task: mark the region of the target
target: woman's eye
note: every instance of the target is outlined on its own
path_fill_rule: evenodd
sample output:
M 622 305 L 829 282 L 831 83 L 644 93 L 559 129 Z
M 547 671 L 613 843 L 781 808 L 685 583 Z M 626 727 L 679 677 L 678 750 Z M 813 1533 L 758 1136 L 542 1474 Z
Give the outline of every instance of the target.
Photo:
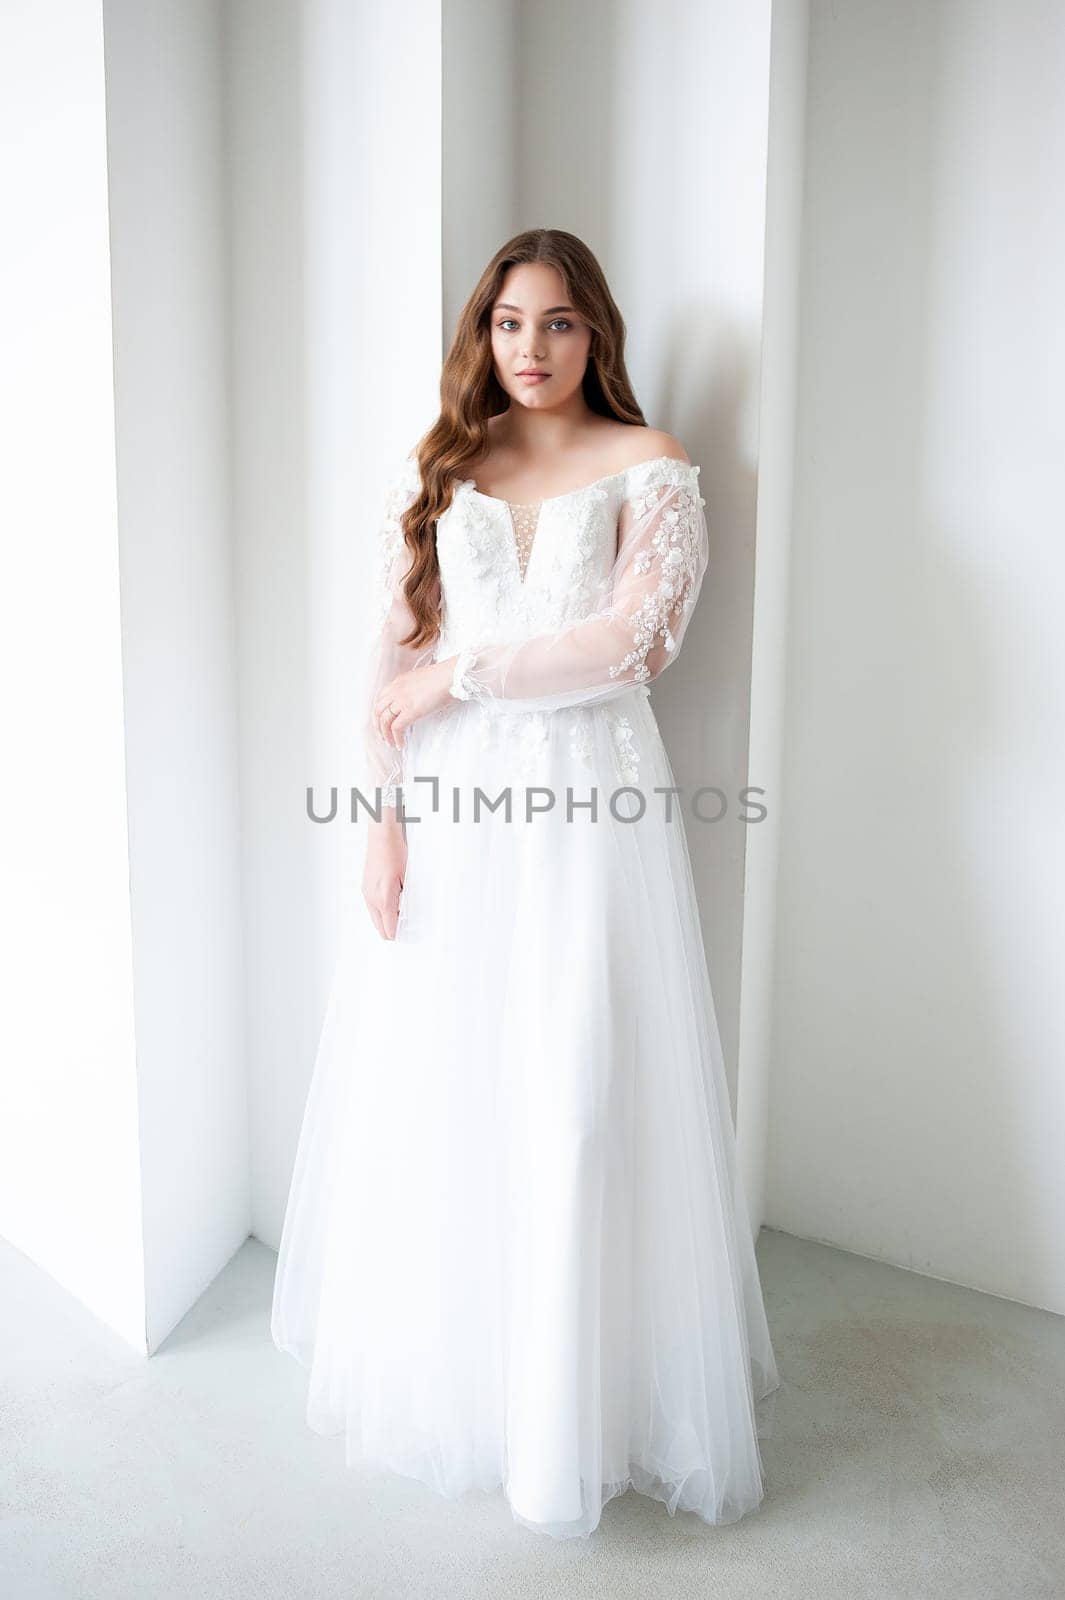
M 553 327 L 560 326 L 565 329 L 569 329 L 572 325 L 567 319 L 561 318 L 557 318 L 552 320 L 548 327 Z M 508 324 L 514 324 L 515 319 L 506 318 L 501 320 L 498 325 L 502 331 L 509 331 Z

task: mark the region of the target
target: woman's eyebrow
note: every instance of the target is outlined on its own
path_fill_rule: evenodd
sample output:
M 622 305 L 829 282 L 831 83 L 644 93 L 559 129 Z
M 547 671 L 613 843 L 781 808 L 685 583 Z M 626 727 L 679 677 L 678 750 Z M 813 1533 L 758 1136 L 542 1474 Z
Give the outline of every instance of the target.
M 575 309 L 567 304 L 546 309 L 541 315 L 552 315 L 561 312 L 571 312 Z M 504 310 L 521 311 L 522 308 L 515 305 L 500 302 L 494 308 L 494 310 Z

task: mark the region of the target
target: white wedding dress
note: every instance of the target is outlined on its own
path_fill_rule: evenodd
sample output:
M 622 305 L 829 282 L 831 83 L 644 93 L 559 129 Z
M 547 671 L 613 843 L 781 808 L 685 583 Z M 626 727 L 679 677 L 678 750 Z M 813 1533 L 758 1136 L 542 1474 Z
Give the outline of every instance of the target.
M 696 466 L 663 456 L 522 510 L 460 481 L 436 527 L 443 631 L 426 651 L 401 645 L 410 620 L 401 586 L 409 561 L 399 517 L 420 486 L 413 457 L 394 475 L 381 528 L 381 628 L 374 642 L 373 689 L 415 663 L 459 655 L 451 702 L 409 728 L 402 755 L 367 728 L 368 799 L 404 805 L 409 853 L 396 940 L 381 940 L 357 894 L 345 924 L 296 1156 L 274 1287 L 272 1338 L 309 1369 L 307 1422 L 320 1433 L 344 1433 L 347 1464 L 412 1476 L 445 1496 L 502 1488 L 516 1522 L 560 1538 L 592 1533 L 607 1499 L 631 1487 L 713 1523 L 733 1521 L 760 1504 L 764 1491 L 759 1439 L 769 1432 L 777 1375 L 736 1158 L 730 1105 L 679 799 L 654 791 L 675 785 L 646 687 L 676 655 L 707 565 L 707 532 Z

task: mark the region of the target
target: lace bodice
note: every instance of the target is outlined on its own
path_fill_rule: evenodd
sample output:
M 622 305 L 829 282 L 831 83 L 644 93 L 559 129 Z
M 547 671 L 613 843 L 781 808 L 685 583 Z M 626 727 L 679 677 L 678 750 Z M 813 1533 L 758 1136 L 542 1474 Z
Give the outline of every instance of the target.
M 587 614 L 615 559 L 621 477 L 592 484 L 569 495 L 540 500 L 537 508 L 519 508 L 504 500 L 481 494 L 469 479 L 461 482 L 436 531 L 442 590 L 442 625 L 438 657 L 447 657 L 479 642 L 514 640 L 543 629 L 553 630 Z M 536 522 L 528 534 L 527 561 L 523 567 L 521 537 L 533 518 Z
M 410 564 L 400 518 L 420 489 L 417 461 L 409 456 L 390 482 L 379 542 L 379 625 L 370 698 L 392 677 L 430 660 L 458 657 L 451 692 L 459 699 L 477 698 L 507 711 L 552 710 L 610 699 L 633 684 L 650 682 L 674 658 L 697 598 L 708 557 L 708 540 L 697 466 L 662 455 L 527 507 L 479 492 L 473 479 L 459 480 L 435 530 L 441 598 L 441 630 L 433 646 L 416 652 L 398 642 L 412 625 L 402 585 Z M 383 786 L 388 804 L 401 767 L 400 752 L 382 743 L 368 722 L 367 737 L 371 782 Z

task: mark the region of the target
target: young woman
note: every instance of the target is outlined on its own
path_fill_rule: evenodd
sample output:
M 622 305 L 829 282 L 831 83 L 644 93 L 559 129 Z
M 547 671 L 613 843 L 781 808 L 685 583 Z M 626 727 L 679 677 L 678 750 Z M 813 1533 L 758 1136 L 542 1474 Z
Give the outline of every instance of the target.
M 310 1369 L 307 1421 L 320 1432 L 344 1432 L 348 1464 L 414 1476 L 446 1496 L 502 1487 L 515 1521 L 558 1537 L 590 1534 L 606 1500 L 630 1487 L 719 1524 L 758 1506 L 765 1491 L 758 1441 L 770 1419 L 756 1404 L 779 1385 L 736 1160 L 727 1086 L 677 790 L 647 691 L 678 653 L 707 567 L 707 529 L 697 473 L 677 439 L 646 426 L 625 372 L 623 321 L 594 255 L 571 233 L 536 229 L 513 238 L 490 262 L 462 313 L 441 380 L 441 415 L 392 480 L 380 538 L 380 605 L 366 733 L 371 819 L 363 891 L 369 915 L 345 932 L 307 1104 L 282 1238 L 273 1303 L 272 1337 Z

